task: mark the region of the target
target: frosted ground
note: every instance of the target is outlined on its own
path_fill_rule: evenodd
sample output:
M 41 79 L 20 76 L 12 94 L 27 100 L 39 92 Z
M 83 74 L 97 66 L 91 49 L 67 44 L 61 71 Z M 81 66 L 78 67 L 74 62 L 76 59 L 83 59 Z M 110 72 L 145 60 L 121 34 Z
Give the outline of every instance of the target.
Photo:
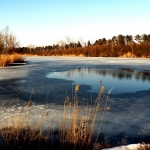
M 17 92 L 19 89 L 18 96 L 19 102 L 18 111 L 23 115 L 28 112 L 32 114 L 31 120 L 35 122 L 37 121 L 36 118 L 40 118 L 42 114 L 49 112 L 49 116 L 45 120 L 44 126 L 46 127 L 50 125 L 57 129 L 57 123 L 61 117 L 63 113 L 63 104 L 66 91 L 71 98 L 73 80 L 69 80 L 53 78 L 48 78 L 47 75 L 54 72 L 59 72 L 66 71 L 78 68 L 94 68 L 99 67 L 104 69 L 107 68 L 113 69 L 124 68 L 129 68 L 137 72 L 141 72 L 145 71 L 150 72 L 150 59 L 146 59 L 138 58 L 134 59 L 118 58 L 104 58 L 62 57 L 26 57 L 27 65 L 23 66 L 18 66 L 3 68 L 0 69 L 0 118 L 1 125 L 5 125 L 6 120 L 12 115 L 16 113 L 16 106 Z M 110 109 L 105 115 L 101 130 L 102 136 L 107 137 L 110 142 L 121 142 L 122 139 L 126 139 L 127 143 L 138 143 L 142 141 L 148 142 L 150 138 L 150 121 L 149 117 L 150 111 L 150 85 L 148 89 L 147 87 L 140 91 L 116 94 L 111 94 L 109 98 L 108 105 Z M 80 85 L 80 92 L 78 94 L 81 104 L 85 104 L 90 103 L 91 99 L 91 92 L 88 91 L 92 88 L 88 83 L 86 84 Z M 31 99 L 34 105 L 26 110 L 23 106 Z M 93 102 L 97 94 L 93 92 L 92 96 Z M 96 125 L 96 131 L 99 127 L 99 119 Z M 8 107 L 11 102 L 11 108 Z

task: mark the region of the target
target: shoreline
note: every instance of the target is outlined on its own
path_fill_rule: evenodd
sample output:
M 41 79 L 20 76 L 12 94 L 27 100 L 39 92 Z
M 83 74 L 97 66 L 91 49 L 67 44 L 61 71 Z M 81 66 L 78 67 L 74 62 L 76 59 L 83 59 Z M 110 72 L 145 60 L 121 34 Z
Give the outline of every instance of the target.
M 29 57 L 33 57 L 31 56 L 35 57 L 33 56 L 42 57 L 84 57 L 89 58 L 87 57 L 96 58 L 137 58 L 150 59 L 150 57 L 128 57 L 124 56 L 116 57 L 110 57 L 106 56 L 100 57 L 102 56 L 98 57 L 84 56 L 83 54 L 77 55 L 49 55 L 51 56 L 47 55 L 39 55 L 25 54 L 21 54 L 22 56 Z

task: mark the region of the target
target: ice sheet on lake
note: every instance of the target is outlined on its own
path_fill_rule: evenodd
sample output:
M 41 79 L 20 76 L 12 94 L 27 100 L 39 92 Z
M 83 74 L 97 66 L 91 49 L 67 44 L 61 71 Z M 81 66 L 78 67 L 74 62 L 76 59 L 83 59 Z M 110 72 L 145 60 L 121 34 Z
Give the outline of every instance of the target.
M 22 86 L 31 92 L 32 86 L 39 88 L 40 85 L 34 85 L 34 79 L 35 81 L 34 75 L 38 75 L 36 82 L 46 86 L 47 80 L 39 82 L 42 77 L 46 75 L 46 72 L 44 66 L 51 71 L 63 71 L 71 69 L 73 66 L 74 68 L 81 67 L 101 67 L 122 68 L 130 67 L 131 69 L 139 71 L 148 70 L 150 71 L 150 59 L 134 58 L 103 58 L 97 57 L 95 58 L 85 57 L 31 57 L 26 57 L 27 62 L 28 61 L 27 65 L 23 66 L 16 67 L 0 68 L 0 84 L 4 80 L 12 79 L 13 78 L 20 79 L 16 81 L 17 85 L 23 83 Z M 137 92 L 132 95 L 121 95 L 116 98 L 112 98 L 108 104 L 111 103 L 110 108 L 111 108 L 110 112 L 104 121 L 103 128 L 104 126 L 104 131 L 108 136 L 116 133 L 121 134 L 126 137 L 134 133 L 140 135 L 144 133 L 145 135 L 149 128 L 150 130 L 149 118 L 147 117 L 150 113 L 149 105 L 150 95 L 148 95 Z M 63 114 L 63 106 L 51 105 L 39 105 L 35 105 L 27 109 L 20 105 L 16 112 L 16 107 L 12 108 L 5 107 L 5 108 L 1 106 L 0 111 L 0 124 L 4 126 L 8 125 L 8 119 L 13 116 L 18 112 L 24 117 L 29 113 L 30 115 L 29 117 L 32 124 L 38 121 L 42 116 L 48 112 L 48 117 L 45 117 L 46 122 L 44 122 L 44 126 L 46 127 L 50 125 L 55 128 Z M 0 95 L 0 103 L 8 94 L 11 98 L 10 97 L 10 102 L 12 97 L 10 93 L 9 93 L 13 87 L 11 88 L 9 87 L 7 92 L 5 96 Z M 24 87 L 25 81 L 33 81 L 32 85 Z M 4 91 L 6 87 L 0 85 L 0 91 Z M 126 131 L 131 132 L 125 136 Z M 68 86 L 67 84 L 62 88 L 66 88 Z M 31 93 L 27 92 L 29 93 L 25 93 L 25 96 Z M 28 79 L 24 79 L 24 77 L 28 77 Z M 130 126 L 126 125 L 130 122 Z M 142 130 L 140 132 L 138 129 L 139 128 Z M 137 130 L 139 131 L 139 133 L 137 133 Z M 52 86 L 51 91 L 53 87 Z
M 51 129 L 56 128 L 58 128 L 59 122 L 63 115 L 63 106 L 45 105 L 33 105 L 29 107 L 27 107 L 19 106 L 17 109 L 16 105 L 9 106 L 5 105 L 6 106 L 1 106 L 0 111 L 0 120 L 1 128 L 11 126 L 9 125 L 14 125 L 14 126 L 18 123 L 16 122 L 24 123 L 26 116 L 29 122 L 29 126 L 31 127 L 33 126 L 39 129 L 39 128 L 41 121 L 42 120 L 43 120 L 42 127 L 44 129 L 48 129 L 48 127 L 51 127 Z
M 28 69 L 27 70 L 25 66 L 23 69 L 23 66 L 18 66 L 16 67 L 12 67 L 2 68 L 1 66 L 0 71 L 0 82 L 2 80 L 6 80 L 16 78 L 24 77 L 28 75 L 29 70 Z
M 38 69 L 40 66 L 35 67 L 37 66 L 32 67 L 33 63 L 36 63 L 34 64 L 38 63 L 47 62 L 49 66 L 53 65 L 54 66 L 64 66 L 62 65 L 69 66 L 70 64 L 77 65 L 82 65 L 84 68 L 84 65 L 103 65 L 107 66 L 108 65 L 112 67 L 112 68 L 117 66 L 114 65 L 125 67 L 129 66 L 132 68 L 143 70 L 150 70 L 150 59 L 142 58 L 116 58 L 110 57 L 112 58 L 96 57 L 56 57 L 38 56 L 33 56 L 31 57 L 26 57 L 27 65 L 21 66 L 10 67 L 4 68 L 1 67 L 0 70 L 0 80 L 15 78 L 17 78 L 27 76 L 29 71 L 32 70 Z M 32 63 L 28 64 L 28 61 Z M 17 68 L 17 72 L 16 70 L 15 68 Z M 54 62 L 55 60 L 55 64 Z
M 44 56 L 41 57 L 37 56 L 34 56 L 30 57 L 26 57 L 27 62 L 28 60 L 33 62 L 50 61 L 57 61 L 66 62 L 67 64 L 68 60 L 71 64 L 72 62 L 77 64 L 81 63 L 88 64 L 98 64 L 103 65 L 110 64 L 115 65 L 113 64 L 124 65 L 128 65 L 132 66 L 134 65 L 141 66 L 145 65 L 146 66 L 150 64 L 150 59 L 148 58 L 123 58 L 109 57 L 105 58 L 107 57 L 58 57 L 50 56 L 52 57 Z

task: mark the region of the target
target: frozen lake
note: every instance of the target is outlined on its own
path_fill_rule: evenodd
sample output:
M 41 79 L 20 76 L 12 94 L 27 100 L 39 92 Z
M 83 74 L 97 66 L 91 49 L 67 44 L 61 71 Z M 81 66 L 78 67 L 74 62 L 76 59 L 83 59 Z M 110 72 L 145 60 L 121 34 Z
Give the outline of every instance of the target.
M 31 99 L 38 106 L 31 108 L 30 112 L 37 110 L 38 117 L 42 113 L 51 112 L 50 119 L 60 119 L 63 109 L 64 98 L 66 91 L 71 98 L 72 92 L 72 85 L 80 84 L 80 88 L 78 95 L 81 104 L 88 104 L 91 100 L 91 92 L 93 101 L 94 101 L 100 88 L 100 79 L 105 87 L 105 92 L 106 94 L 111 87 L 114 87 L 109 99 L 108 106 L 110 107 L 110 111 L 105 114 L 105 118 L 103 122 L 103 126 L 102 130 L 103 134 L 111 140 L 120 141 L 127 138 L 127 142 L 131 143 L 135 142 L 139 142 L 144 139 L 145 141 L 149 138 L 150 124 L 149 116 L 150 112 L 150 77 L 142 72 L 150 72 L 150 59 L 108 58 L 99 58 L 67 57 L 26 57 L 27 65 L 25 66 L 19 66 L 3 68 L 0 68 L 0 102 L 1 112 L 0 122 L 4 122 L 4 117 L 6 120 L 9 112 L 13 113 L 15 110 L 17 91 L 19 88 L 19 93 L 18 93 L 20 112 L 24 112 L 23 105 Z M 10 102 L 15 106 L 8 112 L 7 107 Z M 34 94 L 30 97 L 32 91 Z M 95 125 L 98 127 L 99 122 Z

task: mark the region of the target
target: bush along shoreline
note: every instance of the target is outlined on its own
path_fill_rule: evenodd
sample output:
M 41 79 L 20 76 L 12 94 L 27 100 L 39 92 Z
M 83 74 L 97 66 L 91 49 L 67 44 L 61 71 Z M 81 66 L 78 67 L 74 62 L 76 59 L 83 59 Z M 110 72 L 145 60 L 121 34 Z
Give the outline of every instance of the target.
M 0 57 L 0 67 L 3 67 L 15 65 L 25 65 L 26 64 L 25 59 L 22 55 L 18 54 L 1 54 Z

